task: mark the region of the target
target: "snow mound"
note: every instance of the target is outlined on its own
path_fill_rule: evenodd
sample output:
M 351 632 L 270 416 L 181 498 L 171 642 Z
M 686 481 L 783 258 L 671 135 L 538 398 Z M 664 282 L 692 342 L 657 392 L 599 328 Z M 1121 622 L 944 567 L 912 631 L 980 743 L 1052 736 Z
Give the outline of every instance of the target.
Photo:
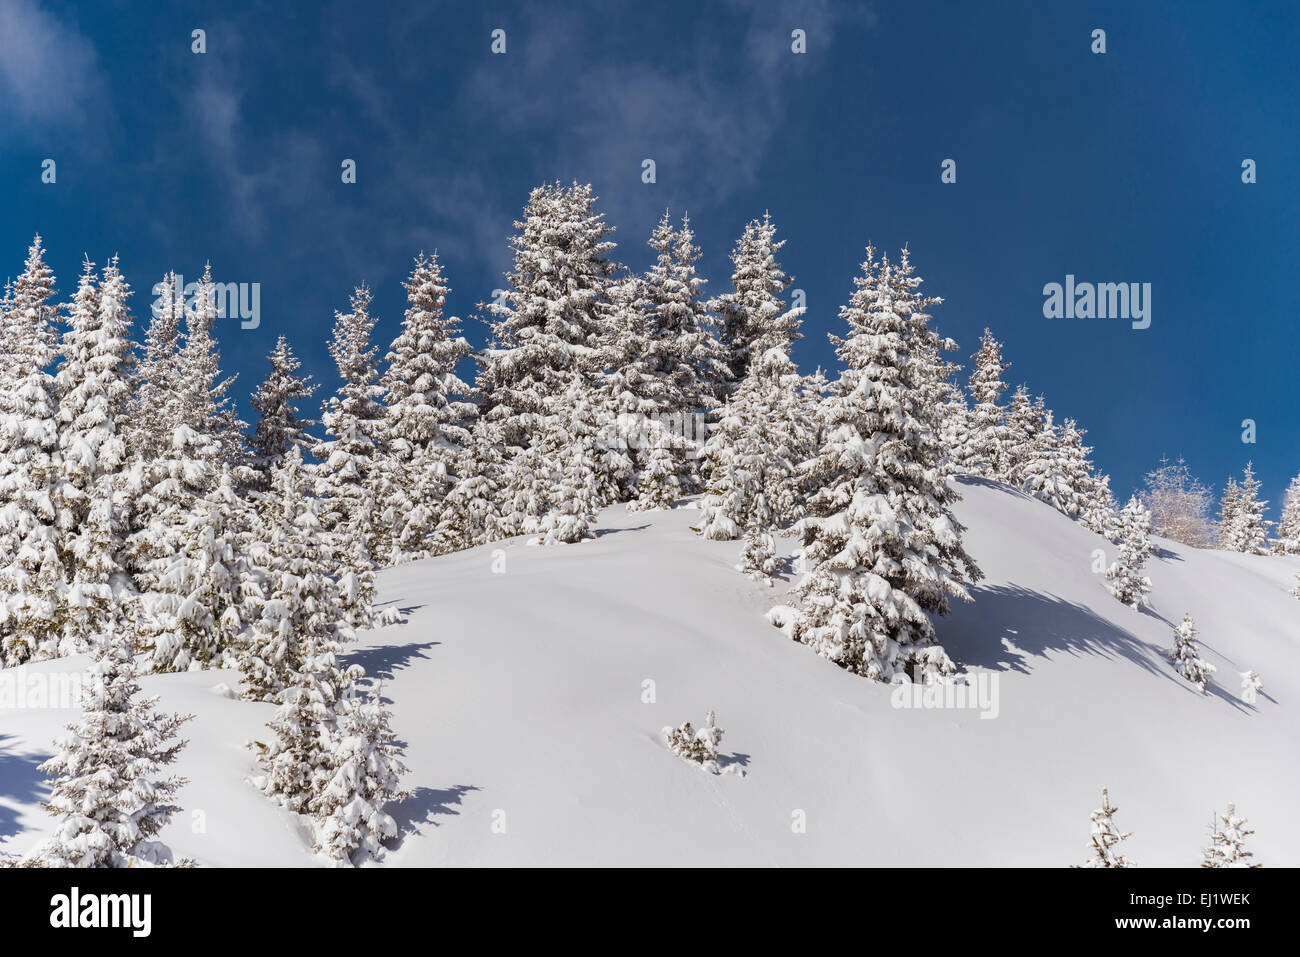
M 390 809 L 401 833 L 389 865 L 1070 865 L 1087 857 L 1090 815 L 1106 785 L 1131 859 L 1140 866 L 1197 866 L 1213 812 L 1233 803 L 1255 831 L 1251 846 L 1264 866 L 1300 865 L 1299 774 L 1291 757 L 1300 751 L 1300 602 L 1289 595 L 1300 559 L 1201 551 L 1158 539 L 1149 609 L 1134 611 L 1110 597 L 1101 572 L 1114 558 L 1114 547 L 1038 501 L 996 483 L 966 478 L 955 514 L 968 528 L 965 545 L 986 574 L 968 603 L 936 622 L 939 638 L 965 675 L 963 696 L 926 696 L 856 678 L 790 640 L 765 618 L 790 587 L 790 565 L 772 589 L 734 571 L 741 543 L 703 541 L 688 528 L 699 513 L 690 509 L 629 513 L 621 505 L 601 513 L 595 541 L 538 549 L 514 540 L 385 570 L 378 576 L 381 601 L 406 621 L 363 634 L 346 657 L 382 679 L 395 730 L 407 743 L 409 801 Z M 238 675 L 191 672 L 143 679 L 165 708 L 197 714 L 176 771 L 191 778 L 179 799 L 185 809 L 160 836 L 174 853 L 206 865 L 316 865 L 303 827 L 248 784 L 256 769 L 246 740 L 265 739 L 272 707 L 213 694 L 218 679 L 237 687 Z M 0 712 L 0 852 L 23 853 L 49 832 L 38 765 L 73 711 L 22 708 Z M 704 775 L 667 749 L 660 729 L 711 709 L 726 719 L 718 761 L 745 774 Z M 1202 655 L 1216 670 L 1204 696 L 1168 660 L 1174 629 L 1186 612 L 1195 618 Z M 83 668 L 80 658 L 28 666 L 0 675 L 49 676 Z M 1257 671 L 1264 686 L 1253 706 L 1241 700 L 1241 673 Z M 776 540 L 787 559 L 795 542 Z

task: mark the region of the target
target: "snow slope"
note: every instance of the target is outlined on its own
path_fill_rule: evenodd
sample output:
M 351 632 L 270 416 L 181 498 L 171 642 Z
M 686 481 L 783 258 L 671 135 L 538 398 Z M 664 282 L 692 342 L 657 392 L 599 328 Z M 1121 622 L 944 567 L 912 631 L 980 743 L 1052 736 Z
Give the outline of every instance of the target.
M 968 526 L 967 547 L 987 575 L 974 599 L 937 623 L 940 637 L 954 659 L 997 691 L 997 717 L 982 718 L 978 710 L 895 708 L 891 688 L 855 678 L 787 638 L 762 617 L 788 585 L 766 588 L 732 570 L 740 543 L 702 541 L 689 530 L 695 509 L 629 514 L 620 506 L 602 514 L 597 541 L 550 548 L 501 543 L 381 572 L 380 598 L 406 612 L 406 622 L 364 634 L 349 656 L 383 679 L 396 730 L 406 739 L 414 798 L 394 810 L 404 835 L 386 861 L 395 865 L 1068 865 L 1085 859 L 1090 813 L 1107 785 L 1121 828 L 1134 832 L 1124 849 L 1138 865 L 1197 866 L 1212 812 L 1232 800 L 1257 831 L 1250 843 L 1264 865 L 1300 865 L 1299 753 L 1300 603 L 1289 595 L 1300 560 L 1202 551 L 1158 540 L 1163 552 L 1150 567 L 1153 611 L 1136 612 L 1111 599 L 1094 567 L 1094 550 L 1114 548 L 1043 504 L 995 483 L 967 480 L 956 514 Z M 300 827 L 247 784 L 254 762 L 242 743 L 263 734 L 271 706 L 224 698 L 213 686 L 237 682 L 234 673 L 197 672 L 145 679 L 167 708 L 197 713 L 178 771 L 192 779 L 180 798 L 186 809 L 161 836 L 177 852 L 209 865 L 314 865 Z M 0 712 L 0 851 L 24 852 L 49 830 L 37 765 L 70 712 L 31 709 Z M 743 774 L 709 775 L 666 751 L 659 730 L 689 719 L 698 726 L 711 708 L 726 731 L 720 749 Z M 1186 610 L 1195 617 L 1205 655 L 1219 670 L 1203 697 L 1164 660 L 1174 626 Z M 1254 707 L 1239 701 L 1240 671 L 1258 670 L 1265 690 Z M 72 659 L 17 670 L 51 673 L 82 665 Z

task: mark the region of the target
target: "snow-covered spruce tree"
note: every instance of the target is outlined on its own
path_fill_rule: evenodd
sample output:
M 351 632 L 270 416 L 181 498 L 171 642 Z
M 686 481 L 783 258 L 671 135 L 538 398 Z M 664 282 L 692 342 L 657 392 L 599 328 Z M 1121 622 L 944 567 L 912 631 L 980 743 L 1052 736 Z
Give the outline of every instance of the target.
M 1237 815 L 1234 804 L 1228 803 L 1225 814 L 1212 816 L 1210 846 L 1203 851 L 1202 868 L 1257 868 L 1263 866 L 1252 861 L 1253 853 L 1245 848 L 1245 839 L 1256 832 L 1248 827 L 1246 819 Z
M 179 358 L 182 324 L 186 310 L 183 290 L 179 285 L 179 279 L 174 272 L 166 274 L 154 288 L 156 296 L 141 352 L 136 363 L 137 380 L 135 393 L 130 397 L 124 431 L 129 452 L 134 456 L 151 457 L 159 447 L 170 446 L 174 429 L 181 423 L 180 405 L 183 395 Z
M 701 254 L 686 216 L 679 230 L 673 228 L 666 212 L 647 243 L 658 255 L 648 273 L 633 285 L 633 299 L 615 329 L 607 388 L 614 410 L 621 415 L 650 418 L 651 423 L 643 427 L 647 440 L 633 448 L 637 487 L 634 491 L 634 507 L 657 507 L 695 489 L 698 483 L 691 446 L 673 425 L 696 412 L 709 412 L 719 404 L 718 383 L 730 377 L 725 354 L 710 325 L 702 291 L 705 281 L 697 275 L 696 264 Z M 676 481 L 668 481 L 668 471 Z
M 538 511 L 542 518 L 537 528 L 543 544 L 568 544 L 594 538 L 595 513 L 599 505 L 598 444 L 599 440 L 597 415 L 593 403 L 582 388 L 580 380 L 574 379 L 563 399 L 564 411 L 559 411 L 548 417 L 541 443 L 535 446 L 541 461 L 552 463 L 557 476 L 541 494 L 544 507 Z
M 1154 547 L 1149 540 L 1150 514 L 1135 494 L 1120 513 L 1119 535 L 1120 539 L 1118 558 L 1106 572 L 1107 588 L 1122 603 L 1136 609 L 1140 607 L 1151 588 L 1150 580 L 1142 575 L 1147 560 L 1154 552 Z
M 499 447 L 492 442 L 489 425 L 479 419 L 471 429 L 472 441 L 459 455 L 455 467 L 458 478 L 441 504 L 433 537 L 432 551 L 436 554 L 445 554 L 471 547 L 505 536 L 500 532 L 500 508 L 499 483 L 502 467 Z
M 336 395 L 329 399 L 322 419 L 328 438 L 315 446 L 313 453 L 318 460 L 316 492 L 325 507 L 320 521 L 333 540 L 341 594 L 353 628 L 369 628 L 374 622 L 372 607 L 374 595 L 374 559 L 380 544 L 380 527 L 376 510 L 382 455 L 380 440 L 385 420 L 376 364 L 377 348 L 370 343 L 376 319 L 368 313 L 372 294 L 364 284 L 353 291 L 348 313 L 337 313 L 330 350 L 343 380 Z
M 6 666 L 55 654 L 62 631 L 66 587 L 55 501 L 60 479 L 57 386 L 50 369 L 55 359 L 57 306 L 52 303 L 54 276 L 44 260 L 45 251 L 39 235 L 30 246 L 24 270 L 13 284 L 4 317 L 5 346 L 0 378 L 0 658 Z
M 122 511 L 129 519 L 121 554 L 122 567 L 130 574 L 135 589 L 145 595 L 149 607 L 169 593 L 172 599 L 180 597 L 163 583 L 177 556 L 183 552 L 190 540 L 193 517 L 214 488 L 218 475 L 215 466 L 221 448 L 211 436 L 200 434 L 188 425 L 179 424 L 168 434 L 166 442 L 153 449 L 148 460 L 137 456 L 121 479 Z M 193 660 L 185 651 L 187 647 L 168 638 L 166 624 L 149 621 L 147 614 L 139 619 L 143 650 L 150 651 L 155 670 L 186 670 Z M 156 640 L 162 640 L 162 649 L 157 648 Z
M 397 824 L 385 809 L 388 804 L 408 799 L 412 794 L 401 786 L 400 779 L 408 770 L 401 761 L 402 748 L 390 726 L 388 711 L 383 707 L 380 688 L 367 699 L 356 696 L 345 699 L 335 734 L 331 759 L 333 772 L 320 797 L 315 813 L 317 819 L 315 849 L 340 864 L 354 863 L 354 856 L 358 851 L 377 859 L 382 853 L 382 842 L 397 837 Z
M 1235 479 L 1230 477 L 1226 483 L 1220 502 L 1216 544 L 1219 549 L 1236 550 L 1233 543 L 1236 531 L 1236 518 L 1241 495 L 1241 491 Z
M 693 460 L 689 457 L 693 448 L 670 425 L 658 420 L 646 419 L 642 426 L 643 434 L 638 450 L 634 496 L 628 504 L 629 511 L 640 511 L 669 508 L 691 488 L 695 480 L 693 472 L 684 480 L 682 474 Z
M 163 773 L 187 742 L 177 739 L 177 728 L 191 717 L 158 712 L 155 698 L 140 698 L 134 659 L 127 643 L 118 636 L 101 635 L 96 638 L 94 656 L 85 676 L 82 717 L 68 727 L 69 734 L 55 742 L 56 754 L 39 768 L 49 776 L 52 794 L 43 807 L 59 820 L 55 833 L 30 856 L 33 863 L 54 867 L 128 867 L 140 862 L 165 863 L 171 858 L 164 848 L 152 840 L 180 808 L 171 803 L 186 781 Z
M 1081 867 L 1088 868 L 1119 868 L 1132 867 L 1133 863 L 1119 852 L 1119 845 L 1131 835 L 1127 832 L 1121 832 L 1114 822 L 1113 817 L 1119 808 L 1109 805 L 1108 790 L 1103 787 L 1103 799 L 1101 808 L 1094 810 L 1091 816 L 1090 856 Z
M 456 478 L 454 468 L 461 451 L 471 442 L 467 427 L 477 411 L 474 405 L 457 399 L 470 390 L 456 375 L 457 364 L 473 350 L 460 334 L 459 319 L 443 315 L 448 289 L 437 255 L 419 254 L 407 283 L 407 307 L 400 332 L 386 356 L 387 368 L 379 383 L 385 398 L 385 415 L 379 439 L 384 461 L 379 478 L 379 509 L 383 523 L 384 550 L 376 557 L 389 564 L 429 555 L 430 543 L 423 538 L 433 530 L 435 512 Z
M 284 336 L 280 336 L 268 357 L 271 369 L 251 398 L 251 405 L 259 415 L 251 441 L 250 464 L 255 473 L 251 483 L 255 490 L 264 491 L 270 487 L 270 475 L 282 462 L 286 454 L 294 447 L 306 447 L 314 443 L 306 431 L 316 422 L 308 419 L 300 419 L 297 403 L 311 398 L 319 387 L 309 377 L 301 377 L 297 374 L 301 364 Z
M 95 636 L 116 634 L 132 630 L 126 609 L 139 600 L 117 558 L 122 545 L 112 477 L 103 475 L 87 497 L 93 502 L 91 510 L 74 533 L 67 538 L 71 571 L 67 596 L 63 638 L 57 651 L 60 656 L 84 652 L 91 646 Z
M 1003 475 L 1010 484 L 1020 487 L 1026 477 L 1026 469 L 1035 459 L 1040 440 L 1039 435 L 1044 427 L 1042 408 L 1032 400 L 1026 386 L 1022 384 L 1015 391 L 1005 413 L 1004 422 L 1003 442 L 999 449 L 998 474 Z M 967 449 L 979 447 L 968 445 Z
M 809 429 L 798 393 L 804 383 L 785 351 L 775 347 L 752 363 L 738 391 L 731 397 L 703 449 L 710 477 L 696 530 L 709 539 L 745 538 L 739 569 L 757 580 L 770 581 L 776 565 L 772 532 L 799 517 L 798 467 L 803 459 L 802 439 Z
M 1023 487 L 1028 493 L 1046 502 L 1072 519 L 1078 519 L 1089 510 L 1094 481 L 1088 456 L 1092 449 L 1082 444 L 1082 434 L 1073 419 L 1067 419 L 1059 429 L 1052 423 L 1050 414 L 1039 435 L 1039 444 L 1034 458 L 1025 465 Z
M 211 462 L 214 478 L 223 464 L 242 465 L 248 456 L 243 442 L 246 424 L 239 419 L 229 392 L 236 377 L 223 378 L 214 330 L 218 313 L 217 292 L 209 264 L 199 280 L 196 294 L 185 308 L 185 335 L 183 344 L 175 357 L 180 391 L 180 421 L 211 441 L 217 457 Z
M 185 302 L 172 275 L 160 285 L 160 300 L 147 338 L 142 387 L 164 404 L 162 416 L 146 420 L 136 439 L 143 442 L 123 480 L 125 506 L 131 525 L 123 551 L 123 563 L 144 598 L 145 615 L 138 618 L 140 637 L 155 670 L 180 670 L 214 663 L 236 629 L 232 624 L 224 635 L 214 634 L 194 595 L 193 576 L 184 572 L 186 560 L 199 570 L 211 566 L 201 554 L 209 546 L 225 549 L 251 522 L 248 505 L 234 491 L 232 482 L 218 484 L 227 467 L 238 474 L 237 484 L 247 484 L 242 422 L 236 416 L 229 390 L 234 378 L 223 378 L 213 329 L 218 315 L 217 293 L 210 269 L 206 267 L 192 301 Z M 199 530 L 212 518 L 214 502 L 224 511 L 221 530 L 214 538 Z M 176 327 L 182 317 L 185 330 L 183 345 L 175 347 Z M 228 605 L 222 602 L 215 622 L 220 622 Z M 160 384 L 170 387 L 171 395 L 158 395 Z M 228 563 L 213 558 L 222 569 Z
M 499 424 L 502 445 L 511 450 L 530 446 L 534 433 L 575 376 L 597 372 L 605 356 L 602 346 L 611 323 L 614 306 L 609 297 L 609 285 L 620 267 L 607 256 L 616 246 L 607 238 L 613 230 L 594 208 L 595 198 L 589 185 L 564 188 L 558 183 L 533 189 L 510 244 L 514 252 L 514 267 L 506 274 L 507 286 L 499 298 L 483 307 L 492 317 L 492 343 L 479 354 L 478 390 L 483 400 L 482 412 L 490 422 Z
M 831 388 L 823 369 L 819 366 L 811 375 L 804 377 L 803 384 L 798 393 L 799 418 L 803 427 L 799 436 L 800 446 L 800 462 L 806 461 L 814 456 L 821 447 L 824 436 L 824 423 L 820 414 L 821 404 L 829 393 Z M 797 507 L 802 510 L 802 500 Z
M 1274 554 L 1289 555 L 1300 554 L 1300 475 L 1290 481 L 1285 495 L 1281 515 L 1271 549 Z
M 715 384 L 714 392 L 720 400 L 740 386 L 751 362 L 773 348 L 784 348 L 801 337 L 798 331 L 799 318 L 805 310 L 803 306 L 791 308 L 781 297 L 795 280 L 784 274 L 777 257 L 785 242 L 775 240 L 776 226 L 766 212 L 762 221 L 754 220 L 748 222 L 731 255 L 733 292 L 723 294 L 710 301 L 709 308 L 719 317 L 721 339 L 730 373 L 724 380 Z
M 1212 506 L 1212 492 L 1192 475 L 1186 462 L 1180 458 L 1174 463 L 1162 457 L 1159 467 L 1146 474 L 1141 495 L 1143 502 L 1152 511 L 1152 528 L 1154 533 L 1194 547 L 1211 547 L 1215 541 L 1214 524 L 1210 514 Z
M 1197 632 L 1190 613 L 1184 615 L 1181 622 L 1174 632 L 1175 637 L 1173 649 L 1170 656 L 1176 671 L 1183 677 L 1198 688 L 1201 693 L 1205 693 L 1206 686 L 1216 668 L 1200 657 L 1200 649 L 1196 638 Z
M 1093 472 L 1089 486 L 1089 493 L 1084 511 L 1079 518 L 1080 524 L 1115 544 L 1119 541 L 1120 516 L 1118 507 L 1110 487 L 1110 476 Z
M 805 575 L 793 591 L 797 606 L 773 608 L 768 617 L 791 635 L 852 672 L 884 682 L 911 670 L 913 678 L 928 681 L 954 670 L 954 665 L 937 642 L 928 613 L 945 614 L 951 597 L 970 599 L 965 584 L 982 576 L 961 543 L 962 528 L 950 511 L 957 494 L 948 484 L 948 466 L 937 437 L 937 410 L 920 399 L 937 373 L 931 363 L 939 337 L 928 325 L 927 308 L 939 300 L 921 295 L 906 249 L 898 265 L 878 258 L 869 246 L 862 276 L 855 279 L 856 292 L 841 313 L 850 328 L 848 338 L 831 337 L 846 368 L 822 407 L 825 435 L 823 450 L 806 465 L 806 479 L 817 489 L 808 500 L 808 514 L 797 526 L 804 542 L 800 560 Z
M 1231 512 L 1221 525 L 1220 548 L 1251 554 L 1264 554 L 1267 550 L 1267 533 L 1270 523 L 1263 519 L 1264 511 L 1268 503 L 1257 498 L 1261 483 L 1255 477 L 1251 462 L 1245 468 L 1242 481 L 1236 488 L 1236 497 L 1231 503 Z M 1225 496 L 1225 508 L 1229 504 Z
M 941 445 L 955 473 L 964 471 L 962 451 L 966 445 L 969 432 L 971 411 L 965 393 L 957 383 L 944 381 L 940 404 L 940 417 L 939 435 Z
M 327 787 L 334 774 L 333 748 L 340 711 L 348 705 L 343 699 L 354 682 L 365 676 L 360 666 L 341 667 L 337 659 L 340 650 L 335 625 L 320 615 L 307 615 L 295 620 L 298 662 L 279 694 L 281 705 L 268 725 L 275 735 L 269 743 L 254 742 L 264 774 L 256 782 L 265 793 L 290 810 L 309 815 L 317 814 Z
M 67 617 L 59 654 L 83 652 L 90 637 L 121 621 L 121 605 L 130 587 L 117 559 L 121 544 L 121 523 L 116 494 L 127 460 L 125 419 L 128 399 L 133 386 L 134 357 L 129 336 L 132 320 L 126 303 L 132 293 L 113 256 L 103 270 L 98 286 L 87 261 L 60 349 L 63 361 L 56 376 L 58 407 L 61 478 L 56 494 L 56 508 L 69 584 Z
M 244 607 L 250 612 L 251 626 L 239 643 L 239 667 L 244 677 L 246 698 L 275 701 L 301 663 L 303 635 L 318 635 L 337 644 L 353 638 L 327 567 L 330 543 L 321 528 L 299 446 L 293 446 L 272 473 L 272 486 L 264 496 L 260 526 L 249 547 L 250 561 L 260 573 L 259 594 L 250 596 Z
M 234 488 L 230 468 L 224 466 L 213 490 L 202 499 L 196 501 L 184 524 L 181 551 L 171 560 L 159 581 L 159 593 L 150 597 L 149 610 L 154 621 L 153 652 L 155 667 L 169 663 L 178 670 L 187 667 L 221 665 L 226 654 L 235 650 L 261 593 L 255 574 L 248 561 L 248 545 L 252 524 L 245 504 Z
M 502 534 L 534 533 L 540 529 L 553 485 L 560 481 L 561 470 L 542 461 L 542 446 L 558 444 L 564 437 L 545 434 L 548 428 L 564 428 L 567 422 L 563 401 L 576 380 L 596 406 L 595 416 L 602 429 L 613 413 L 603 381 L 611 331 L 620 325 L 614 278 L 620 267 L 607 257 L 615 245 L 607 239 L 612 229 L 595 209 L 590 185 L 564 188 L 557 184 L 534 189 L 511 244 L 515 254 L 513 269 L 506 274 L 507 287 L 497 299 L 484 307 L 493 317 L 491 343 L 477 357 L 480 366 L 477 387 L 483 415 L 503 459 L 499 491 Z M 601 481 L 604 490 L 612 483 Z
M 971 411 L 966 445 L 959 454 L 960 467 L 964 471 L 981 477 L 1001 479 L 1006 477 L 1000 469 L 1006 437 L 1003 408 L 998 403 L 1007 387 L 1001 376 L 1011 365 L 1002 361 L 1002 344 L 993 337 L 990 330 L 986 328 L 981 338 L 979 350 L 973 356 L 974 366 L 968 382 L 973 404 Z

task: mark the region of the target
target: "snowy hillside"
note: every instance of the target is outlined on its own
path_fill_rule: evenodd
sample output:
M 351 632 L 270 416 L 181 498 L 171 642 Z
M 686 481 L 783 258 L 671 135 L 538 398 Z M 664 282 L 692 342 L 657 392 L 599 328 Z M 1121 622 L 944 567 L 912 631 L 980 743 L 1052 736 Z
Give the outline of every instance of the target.
M 733 570 L 741 543 L 703 541 L 690 530 L 696 509 L 629 513 L 620 505 L 602 511 L 595 542 L 532 548 L 515 539 L 380 572 L 380 601 L 403 611 L 406 622 L 362 634 L 348 657 L 383 678 L 395 728 L 406 741 L 412 799 L 394 810 L 403 836 L 385 860 L 393 865 L 818 865 L 1068 865 L 1085 859 L 1090 813 L 1108 786 L 1120 828 L 1134 832 L 1125 849 L 1138 866 L 1197 866 L 1212 813 L 1232 800 L 1257 831 L 1251 845 L 1264 866 L 1300 865 L 1300 771 L 1286 758 L 1300 752 L 1300 602 L 1289 595 L 1300 559 L 1198 550 L 1167 542 L 1150 566 L 1152 612 L 1135 612 L 1111 598 L 1094 569 L 1094 549 L 1114 547 L 1041 502 L 993 482 L 966 480 L 955 514 L 969 528 L 964 543 L 985 574 L 973 601 L 938 622 L 938 637 L 965 673 L 995 675 L 996 716 L 982 717 L 978 709 L 896 709 L 894 689 L 852 676 L 787 638 L 763 619 L 789 582 L 767 589 Z M 179 797 L 184 810 L 161 835 L 174 852 L 208 865 L 316 864 L 294 819 L 246 782 L 256 769 L 244 741 L 262 737 L 273 706 L 224 697 L 217 685 L 237 685 L 237 673 L 208 671 L 145 678 L 165 708 L 195 713 L 177 769 L 192 780 Z M 45 792 L 36 768 L 72 711 L 7 710 L 0 735 L 0 851 L 25 853 L 53 826 L 37 804 Z M 725 733 L 720 749 L 739 774 L 710 775 L 672 755 L 661 742 L 661 727 L 702 719 L 713 708 Z M 1183 613 L 1192 612 L 1216 675 L 1205 697 L 1175 673 L 1164 656 Z M 1240 701 L 1240 671 L 1258 671 L 1265 689 L 1254 707 Z M 13 676 L 61 672 L 85 664 L 81 657 L 14 668 Z

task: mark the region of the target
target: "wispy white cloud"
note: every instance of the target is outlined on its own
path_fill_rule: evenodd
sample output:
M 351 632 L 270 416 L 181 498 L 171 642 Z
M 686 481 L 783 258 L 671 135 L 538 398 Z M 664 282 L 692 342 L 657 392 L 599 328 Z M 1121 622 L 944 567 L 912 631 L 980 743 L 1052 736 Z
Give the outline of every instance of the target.
M 93 44 L 71 23 L 61 20 L 43 8 L 34 0 L 5 0 L 0 5 L 0 115 L 7 115 L 12 121 L 33 127 L 58 126 L 80 126 L 91 118 L 102 114 L 104 81 Z
M 594 180 L 614 207 L 634 196 L 649 197 L 639 184 L 642 159 L 654 159 L 660 181 L 690 181 L 694 193 L 723 199 L 755 183 L 774 138 L 779 135 L 793 101 L 792 84 L 806 71 L 817 69 L 818 55 L 842 34 L 875 26 L 870 7 L 832 3 L 828 0 L 792 0 L 778 3 L 733 0 L 722 9 L 740 24 L 740 33 L 707 19 L 680 39 L 690 56 L 669 57 L 649 45 L 638 58 L 601 57 L 598 10 L 536 11 L 514 31 L 518 39 L 507 55 L 522 62 L 504 63 L 505 57 L 487 59 L 469 79 L 464 92 L 466 107 L 489 112 L 506 132 L 533 140 L 538 161 L 554 168 L 538 170 L 541 178 L 576 176 Z M 807 32 L 807 55 L 795 55 L 791 49 L 791 30 L 798 28 Z

